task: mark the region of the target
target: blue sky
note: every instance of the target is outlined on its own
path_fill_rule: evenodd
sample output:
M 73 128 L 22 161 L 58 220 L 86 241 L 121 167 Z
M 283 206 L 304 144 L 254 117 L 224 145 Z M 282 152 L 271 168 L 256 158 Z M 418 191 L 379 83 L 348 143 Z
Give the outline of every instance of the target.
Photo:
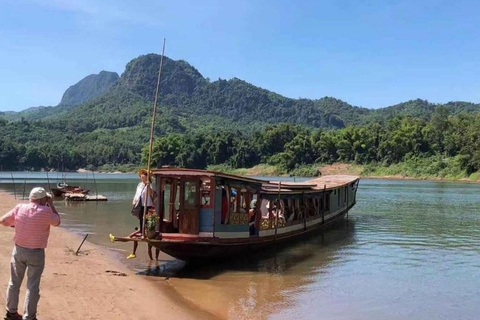
M 167 39 L 166 54 L 169 58 L 186 60 L 211 80 L 238 78 L 291 98 L 319 98 L 332 95 L 353 105 L 369 108 L 385 107 L 412 99 L 421 98 L 437 103 L 460 100 L 480 103 L 480 3 L 475 1 L 406 0 L 402 1 L 378 0 L 319 1 L 247 0 L 158 1 L 90 0 L 0 0 L 0 111 L 18 110 L 41 105 L 57 105 L 66 89 L 86 76 L 104 70 L 122 73 L 126 64 L 132 59 L 147 53 L 161 53 L 163 38 Z

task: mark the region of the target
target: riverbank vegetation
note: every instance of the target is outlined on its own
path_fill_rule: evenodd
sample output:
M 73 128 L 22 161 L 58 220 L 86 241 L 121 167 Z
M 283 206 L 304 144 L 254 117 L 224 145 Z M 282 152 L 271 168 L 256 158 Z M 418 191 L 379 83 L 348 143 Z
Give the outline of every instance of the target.
M 240 174 L 315 176 L 327 165 L 335 163 L 347 163 L 357 165 L 355 172 L 365 176 L 398 176 L 425 179 L 476 179 L 480 164 L 480 116 L 473 114 L 462 114 L 451 116 L 446 108 L 439 105 L 430 120 L 406 116 L 397 116 L 382 124 L 376 123 L 333 130 L 319 129 L 289 124 L 271 125 L 260 131 L 243 133 L 238 130 L 229 131 L 225 128 L 216 131 L 203 129 L 189 129 L 182 133 L 166 133 L 155 140 L 153 145 L 152 166 L 172 166 L 209 169 Z M 22 137 L 15 142 L 4 137 L 0 139 L 0 163 L 3 170 L 25 168 L 60 168 L 74 169 L 81 168 L 106 171 L 133 171 L 146 161 L 148 146 L 145 142 L 139 144 L 140 136 L 147 135 L 147 130 L 130 129 L 111 131 L 103 129 L 77 135 L 61 131 L 45 122 L 37 121 L 30 122 L 26 121 L 8 123 L 4 121 L 3 126 Z M 133 150 L 142 146 L 142 153 Z
M 264 130 L 250 135 L 244 135 L 239 132 L 220 132 L 213 134 L 198 134 L 168 135 L 155 141 L 153 157 L 155 165 L 167 165 L 196 168 L 209 168 L 228 172 L 245 173 L 249 170 L 238 170 L 238 168 L 254 167 L 260 164 L 266 165 L 270 173 L 303 176 L 315 176 L 321 167 L 334 163 L 350 163 L 362 166 L 360 174 L 370 176 L 400 176 L 424 179 L 428 178 L 441 179 L 476 179 L 476 173 L 480 168 L 480 116 L 465 114 L 450 117 L 447 109 L 439 105 L 429 121 L 413 117 L 398 116 L 388 121 L 383 125 L 375 123 L 357 127 L 352 126 L 336 130 L 313 129 L 285 124 L 270 126 Z M 269 175 L 265 171 L 260 173 Z

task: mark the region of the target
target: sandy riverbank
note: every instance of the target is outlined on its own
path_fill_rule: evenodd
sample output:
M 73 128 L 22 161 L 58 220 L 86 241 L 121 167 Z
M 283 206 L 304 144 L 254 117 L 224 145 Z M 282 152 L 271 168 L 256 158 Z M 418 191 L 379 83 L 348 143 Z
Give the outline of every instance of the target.
M 41 282 L 41 298 L 39 303 L 38 318 L 42 320 L 55 320 L 66 318 L 74 320 L 103 319 L 135 320 L 148 319 L 211 319 L 212 316 L 195 308 L 175 292 L 164 278 L 147 277 L 136 275 L 115 259 L 112 253 L 106 249 L 90 243 L 85 242 L 78 257 L 74 253 L 83 239 L 61 228 L 52 228 L 48 247 L 46 251 L 46 265 Z M 0 226 L 0 312 L 4 313 L 5 303 L 5 294 L 9 278 L 11 252 L 13 247 L 13 229 Z M 18 203 L 12 196 L 4 192 L 0 192 L 0 215 L 4 214 Z M 22 287 L 19 310 L 23 311 L 26 278 Z

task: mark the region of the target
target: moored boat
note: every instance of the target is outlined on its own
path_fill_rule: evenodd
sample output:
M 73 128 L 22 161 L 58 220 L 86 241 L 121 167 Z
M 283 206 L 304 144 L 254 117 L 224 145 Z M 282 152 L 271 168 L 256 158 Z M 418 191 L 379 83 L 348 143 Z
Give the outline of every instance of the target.
M 90 190 L 81 188 L 80 186 L 69 186 L 68 184 L 64 183 L 58 183 L 56 188 L 50 188 L 51 191 L 55 197 L 61 197 L 65 195 L 67 193 L 74 193 L 86 195 L 88 194 Z
M 147 242 L 170 255 L 183 260 L 232 256 L 247 251 L 258 250 L 280 242 L 287 242 L 307 233 L 321 229 L 343 218 L 351 207 L 355 205 L 359 180 L 357 176 L 340 175 L 326 176 L 299 183 L 262 180 L 212 171 L 174 168 L 153 169 L 151 175 L 155 180 L 157 198 L 154 218 L 150 216 L 148 221 L 155 221 L 146 226 L 146 237 L 111 237 L 112 241 L 138 241 Z

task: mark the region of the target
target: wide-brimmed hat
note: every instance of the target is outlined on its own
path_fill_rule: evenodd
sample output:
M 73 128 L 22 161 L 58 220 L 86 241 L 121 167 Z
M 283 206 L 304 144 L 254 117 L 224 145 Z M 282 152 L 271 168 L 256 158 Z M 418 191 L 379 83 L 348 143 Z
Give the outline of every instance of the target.
M 43 187 L 36 187 L 32 189 L 29 196 L 29 200 L 37 200 L 42 199 L 46 197 L 52 197 L 52 195 L 46 191 Z

